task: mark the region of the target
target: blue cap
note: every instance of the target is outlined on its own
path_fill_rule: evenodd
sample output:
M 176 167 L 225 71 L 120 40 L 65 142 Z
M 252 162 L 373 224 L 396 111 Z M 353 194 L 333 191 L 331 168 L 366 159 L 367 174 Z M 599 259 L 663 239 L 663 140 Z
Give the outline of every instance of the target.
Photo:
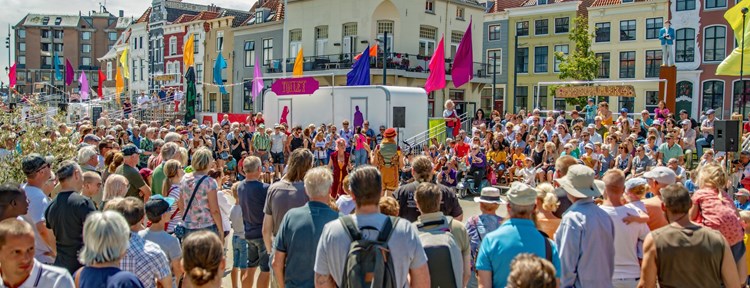
M 621 110 L 620 108 L 620 113 L 627 113 L 630 111 L 626 108 L 622 108 Z

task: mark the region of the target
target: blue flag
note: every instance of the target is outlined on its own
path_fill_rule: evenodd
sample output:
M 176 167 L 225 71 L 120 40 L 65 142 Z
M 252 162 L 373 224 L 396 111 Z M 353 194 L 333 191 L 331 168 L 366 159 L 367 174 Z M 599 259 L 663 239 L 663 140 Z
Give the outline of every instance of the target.
M 213 69 L 214 82 L 219 86 L 220 93 L 224 94 L 228 93 L 225 88 L 223 84 L 222 74 L 221 76 L 222 69 L 226 69 L 227 68 L 227 64 L 220 51 L 215 62 Z
M 370 61 L 369 44 L 362 53 L 361 56 L 354 64 L 351 71 L 347 73 L 347 86 L 353 86 L 370 85 Z
M 55 79 L 59 81 L 63 79 L 63 75 L 61 70 L 60 67 L 61 66 L 58 55 L 55 50 L 53 57 L 53 62 L 55 74 Z

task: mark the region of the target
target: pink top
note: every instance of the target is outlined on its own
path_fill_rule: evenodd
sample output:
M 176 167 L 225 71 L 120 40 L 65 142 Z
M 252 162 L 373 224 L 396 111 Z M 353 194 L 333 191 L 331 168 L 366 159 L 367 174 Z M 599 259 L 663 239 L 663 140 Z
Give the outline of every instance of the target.
M 355 150 L 359 150 L 364 149 L 364 145 L 366 142 L 366 137 L 361 134 L 358 134 Z
M 704 188 L 696 191 L 692 197 L 693 203 L 699 210 L 697 217 L 693 220 L 702 225 L 718 231 L 722 234 L 731 246 L 743 240 L 744 235 L 744 231 L 741 225 L 741 222 L 737 215 L 736 209 L 729 195 L 723 190 L 720 197 L 715 189 Z
M 663 120 L 669 115 L 670 111 L 668 108 L 661 109 L 659 108 L 655 108 L 654 112 L 655 114 L 655 118 Z

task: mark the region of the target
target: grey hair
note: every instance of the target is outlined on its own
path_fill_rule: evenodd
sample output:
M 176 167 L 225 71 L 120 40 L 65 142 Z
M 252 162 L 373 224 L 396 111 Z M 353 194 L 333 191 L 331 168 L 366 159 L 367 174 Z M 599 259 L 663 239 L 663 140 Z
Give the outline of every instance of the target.
M 175 143 L 167 141 L 165 141 L 166 143 L 162 146 L 160 154 L 161 154 L 163 162 L 164 161 L 174 159 L 175 155 L 179 152 L 179 148 L 180 146 Z
M 81 148 L 78 152 L 77 157 L 77 161 L 79 164 L 83 164 L 87 162 L 93 157 L 97 155 L 98 153 L 94 147 L 95 146 L 88 146 Z
M 182 137 L 181 136 L 181 135 L 175 132 L 170 132 L 166 134 L 164 138 L 164 141 L 168 143 L 171 142 L 180 142 Z
M 317 167 L 310 170 L 305 174 L 304 179 L 304 185 L 306 193 L 311 197 L 324 197 L 328 195 L 333 181 L 333 176 L 330 170 L 326 167 Z
M 246 157 L 243 163 L 243 167 L 242 168 L 245 173 L 250 173 L 255 172 L 259 170 L 262 164 L 260 158 L 256 156 L 250 156 Z
M 58 181 L 62 182 L 65 181 L 74 176 L 76 171 L 80 171 L 81 169 L 79 165 L 75 162 L 71 160 L 66 160 L 61 163 L 59 168 L 56 170 L 57 178 L 58 176 Z
M 115 211 L 107 211 L 101 212 L 95 211 L 88 215 L 83 227 L 83 239 L 84 245 L 79 255 L 78 260 L 84 265 L 88 266 L 96 264 L 115 262 L 123 256 L 129 247 L 130 228 L 124 217 L 119 213 Z
M 127 192 L 129 183 L 127 179 L 123 176 L 118 174 L 112 174 L 107 177 L 103 188 L 102 199 L 104 201 L 108 201 L 115 198 L 120 197 L 124 197 Z
M 516 205 L 512 203 L 509 203 L 508 208 L 508 212 L 511 217 L 527 217 L 531 216 L 534 212 L 535 204 L 529 205 Z
M 153 127 L 148 127 L 145 132 L 146 134 L 151 133 L 155 133 L 157 132 L 157 128 Z M 141 127 L 141 129 L 143 129 L 145 125 L 147 127 L 144 123 Z

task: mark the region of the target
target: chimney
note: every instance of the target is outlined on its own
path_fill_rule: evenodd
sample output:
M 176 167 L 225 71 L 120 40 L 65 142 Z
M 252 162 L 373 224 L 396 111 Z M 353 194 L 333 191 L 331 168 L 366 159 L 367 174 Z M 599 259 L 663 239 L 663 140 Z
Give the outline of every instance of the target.
M 119 14 L 118 12 L 119 17 L 124 17 L 124 10 L 119 10 Z

